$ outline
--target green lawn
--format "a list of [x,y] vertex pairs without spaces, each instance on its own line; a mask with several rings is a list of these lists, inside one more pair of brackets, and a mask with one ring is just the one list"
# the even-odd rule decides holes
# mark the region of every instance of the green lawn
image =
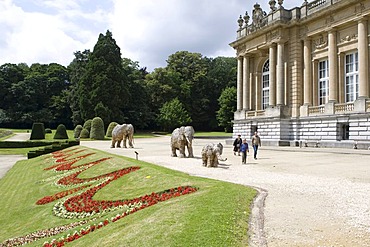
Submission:
[[[97,200],[113,201],[136,198],[144,195],[162,191],[180,186],[191,186],[199,189],[195,192],[164,201],[138,211],[109,224],[66,245],[75,246],[180,246],[248,246],[248,222],[250,214],[250,206],[257,192],[253,189],[240,185],[192,176],[148,163],[78,146],[65,149],[72,155],[68,160],[84,155],[91,154],[73,164],[74,167],[104,158],[110,158],[82,172],[78,177],[84,179],[95,177],[129,167],[139,165],[140,169],[120,177],[98,191],[92,199]],[[35,205],[40,198],[81,186],[76,185],[64,187],[56,186],[55,182],[67,174],[71,175],[74,170],[66,171],[43,170],[55,164],[55,160],[51,158],[53,154],[48,154],[32,159],[18,162],[0,181],[0,244],[11,238],[22,236],[38,231],[79,221],[83,219],[66,219],[55,216],[52,211],[56,201],[43,205]],[[59,234],[55,236],[41,239],[27,246],[42,246],[44,242],[60,238],[88,226],[123,213],[122,208],[111,212],[86,218],[91,221],[84,225]],[[95,181],[92,186],[94,186],[101,181]]]

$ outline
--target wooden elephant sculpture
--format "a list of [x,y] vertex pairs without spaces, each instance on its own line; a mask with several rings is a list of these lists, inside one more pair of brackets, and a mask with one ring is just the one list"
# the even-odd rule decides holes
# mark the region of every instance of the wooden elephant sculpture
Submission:
[[193,153],[192,142],[194,138],[194,134],[195,132],[193,127],[191,126],[181,126],[180,128],[176,128],[172,133],[171,138],[171,149],[172,153],[171,156],[173,157],[177,157],[176,150],[179,150],[180,155],[178,157],[182,158],[186,157],[185,152],[185,148],[189,149],[188,150],[188,157],[190,158],[194,158]]
[[219,163],[218,160],[225,161],[228,159],[222,159],[221,155],[222,155],[223,150],[223,146],[221,143],[215,144],[211,143],[206,145],[202,148],[202,149],[201,153],[202,157],[203,166],[210,167],[217,167]]
[[126,144],[126,140],[128,140],[129,146],[131,148],[133,148],[133,140],[134,128],[132,124],[123,124],[121,125],[117,124],[112,131],[112,139],[111,148],[114,148],[117,143],[117,146],[115,147],[119,148],[121,147],[120,144],[122,140],[123,142],[123,148],[127,148]]

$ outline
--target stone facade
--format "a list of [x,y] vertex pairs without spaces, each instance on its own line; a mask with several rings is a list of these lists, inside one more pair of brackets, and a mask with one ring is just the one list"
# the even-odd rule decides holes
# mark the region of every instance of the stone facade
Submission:
[[270,12],[266,12],[256,3],[250,17],[248,12],[238,18],[239,27],[235,41],[230,44],[236,51],[238,61],[237,74],[237,110],[234,115],[234,124],[233,137],[242,134],[243,138],[250,138],[254,131],[258,131],[263,142],[270,145],[311,145],[333,147],[345,147],[370,148],[370,107],[369,52],[369,32],[370,0],[326,0],[304,1],[302,5],[289,10],[283,8],[283,0],[269,0]]

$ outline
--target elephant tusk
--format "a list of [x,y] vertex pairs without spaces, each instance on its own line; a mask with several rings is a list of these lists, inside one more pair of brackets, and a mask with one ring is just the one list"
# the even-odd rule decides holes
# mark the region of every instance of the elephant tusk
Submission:
[[188,137],[185,137],[188,143],[192,143],[191,142]]

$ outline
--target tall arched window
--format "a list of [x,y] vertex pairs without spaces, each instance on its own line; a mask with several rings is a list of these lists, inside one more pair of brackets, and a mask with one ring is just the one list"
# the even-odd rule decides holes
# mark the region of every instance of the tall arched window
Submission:
[[262,73],[262,109],[266,109],[269,105],[269,60],[267,60],[263,66]]
[[347,54],[345,58],[345,102],[351,102],[355,101],[358,97],[359,87],[359,79],[358,58],[358,54],[359,53],[355,52],[353,53]]
[[324,60],[319,61],[318,74],[318,86],[319,100],[318,105],[323,105],[327,103],[328,102],[329,94],[329,61],[326,59]]

